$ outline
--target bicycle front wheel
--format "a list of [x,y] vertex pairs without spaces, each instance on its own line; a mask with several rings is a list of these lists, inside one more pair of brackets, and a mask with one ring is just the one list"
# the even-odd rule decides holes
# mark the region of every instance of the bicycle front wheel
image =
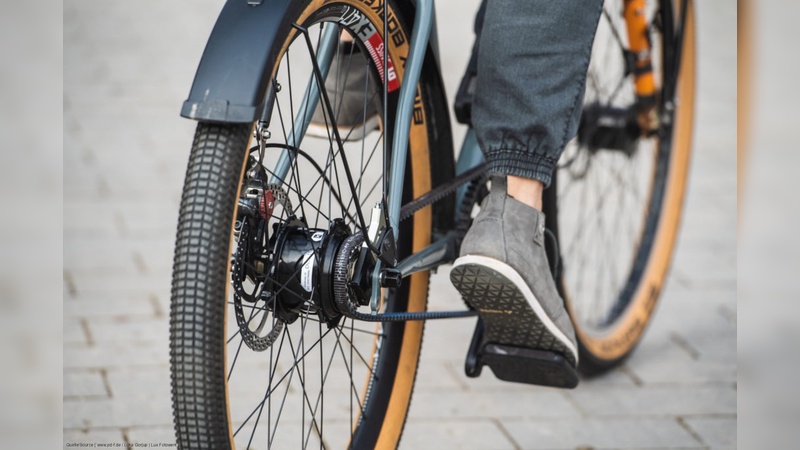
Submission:
[[[364,232],[357,208],[367,215],[382,198],[385,161],[395,149],[391,148],[394,118],[410,35],[408,22],[392,2],[385,2],[390,35],[385,41],[383,11],[356,0],[342,0],[334,3],[312,0],[303,5],[282,44],[270,88],[274,95],[268,145],[263,151],[251,137],[254,125],[198,124],[187,171],[176,242],[170,324],[173,409],[177,438],[180,448],[228,449],[265,448],[397,448],[406,418],[419,359],[423,322],[366,323],[339,314],[331,300],[331,266],[344,249],[359,249],[348,240]],[[442,150],[437,156],[429,150],[439,143],[448,121],[432,117],[447,109],[424,75],[410,132],[403,202],[418,197],[452,174],[452,157]],[[327,29],[337,40],[320,109],[314,117],[316,132],[307,135],[299,117],[307,116],[303,100],[315,76],[314,62]],[[428,273],[418,273],[405,280],[400,288],[383,290],[380,312],[424,311],[427,303]],[[430,244],[435,217],[429,206],[402,223],[397,235],[399,259]],[[356,99],[344,90],[327,87],[348,85],[347,77],[357,77],[362,70]],[[347,159],[354,187],[350,190],[343,155]],[[389,60],[383,65],[382,45],[386,44]]]
[[[562,265],[559,288],[571,314],[579,342],[581,371],[586,374],[600,373],[619,364],[635,347],[651,317],[665,281],[677,235],[687,178],[691,146],[695,81],[695,36],[693,3],[688,0],[684,23],[680,23],[680,1],[648,2],[647,15],[656,90],[656,108],[660,123],[651,135],[640,134],[632,140],[626,130],[613,131],[608,119],[623,119],[634,111],[635,94],[623,12],[623,1],[606,0],[593,47],[578,138],[568,145],[561,159],[550,195],[556,195],[557,213],[549,213],[547,226],[558,233]],[[682,30],[683,46],[676,48],[674,36]]]

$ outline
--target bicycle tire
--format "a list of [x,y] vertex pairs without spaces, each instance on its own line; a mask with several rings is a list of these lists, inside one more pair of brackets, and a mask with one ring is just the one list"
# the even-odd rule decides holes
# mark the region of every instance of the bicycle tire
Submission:
[[[200,123],[197,128],[188,165],[181,204],[174,261],[170,318],[170,354],[173,412],[177,441],[180,448],[225,449],[249,447],[259,424],[254,425],[250,440],[235,438],[236,426],[231,399],[238,396],[243,381],[230,382],[233,346],[225,342],[231,334],[230,278],[237,204],[253,144],[250,137],[254,125]],[[421,347],[424,322],[382,323],[364,360],[367,370],[361,399],[355,394],[360,409],[353,419],[352,392],[350,413],[320,418],[307,433],[303,422],[300,439],[290,446],[315,446],[314,439],[326,447],[369,448],[396,448],[400,441],[412,394]],[[442,82],[428,54],[418,90],[418,104],[425,105],[414,113],[409,140],[409,158],[405,177],[404,202],[420,196],[439,183],[452,177],[453,163],[449,121]],[[423,208],[401,224],[398,240],[400,257],[423,248],[430,243],[435,224],[445,228],[452,215],[439,206]],[[316,0],[308,0],[300,7],[296,23],[307,27],[324,22],[332,23],[344,6],[357,10],[383,35],[383,23],[376,11],[360,0],[342,0],[330,6]],[[429,273],[417,273],[406,279],[401,287],[387,293],[384,303],[394,311],[425,311],[427,303]],[[387,49],[392,61],[399,61],[407,55],[411,21],[393,1],[386,3],[389,19],[397,21]],[[289,448],[277,435],[278,423],[273,430],[268,418],[266,447]],[[389,144],[397,93],[389,94],[388,136],[383,137]],[[286,54],[299,33],[293,29],[283,40],[280,54]],[[319,389],[325,405],[324,388],[334,396],[333,387],[325,384],[328,377],[327,371]],[[313,408],[301,397],[303,419]],[[403,65],[394,64],[400,81],[403,75]],[[252,391],[255,399],[263,394],[262,385]],[[283,421],[281,432],[297,423]],[[340,442],[329,441],[338,428]],[[320,356],[325,338],[320,330]],[[271,367],[266,376],[277,379]],[[371,73],[380,80],[373,62]],[[294,367],[300,370],[296,351]],[[299,336],[305,336],[306,329],[304,324]],[[300,388],[305,398],[305,381]],[[372,204],[364,206],[367,215]],[[261,436],[258,447],[265,445]]]
[[[667,276],[678,232],[686,188],[691,150],[695,80],[695,33],[693,1],[688,1],[684,24],[679,24],[679,1],[662,0],[658,4],[651,25],[651,38],[661,41],[659,61],[654,57],[654,70],[661,83],[657,101],[662,114],[667,115],[657,136],[649,139],[654,150],[651,164],[643,171],[640,167],[611,181],[608,185],[619,183],[620,192],[633,186],[642,173],[652,173],[652,177],[640,182],[648,192],[638,209],[630,208],[634,232],[617,225],[603,235],[589,236],[587,228],[600,228],[606,200],[615,196],[599,194],[594,210],[576,204],[574,197],[566,198],[566,194],[584,192],[584,199],[601,190],[589,183],[602,179],[598,167],[610,172],[612,166],[630,164],[640,155],[645,154],[648,139],[640,138],[634,156],[607,156],[603,167],[596,161],[604,158],[601,151],[587,158],[582,174],[572,164],[580,164],[581,146],[573,142],[562,157],[552,185],[545,194],[551,201],[546,225],[558,236],[561,247],[561,269],[556,283],[574,322],[579,345],[580,371],[585,375],[597,375],[619,365],[635,349],[652,317]],[[592,71],[615,73],[601,54],[604,42],[595,40],[584,105],[599,101],[602,82],[596,82],[596,92],[592,92]],[[666,56],[680,50],[681,56],[675,97],[664,98],[667,74],[673,67]],[[683,28],[683,49],[677,49],[663,37],[664,30],[678,30]],[[613,14],[621,14],[622,5],[613,6],[606,2],[604,15],[598,28],[598,38],[605,19],[613,27]],[[609,262],[615,253],[622,262],[621,277]],[[594,215],[583,222],[575,219],[579,207]],[[617,203],[632,202],[623,191]],[[612,243],[601,250],[597,246],[604,241]],[[675,106],[673,115],[665,107],[668,103]],[[661,36],[653,36],[661,25]],[[673,126],[663,127],[669,118]],[[595,191],[577,191],[581,187]],[[591,219],[597,223],[586,226]],[[600,279],[606,273],[609,280]],[[597,278],[591,279],[592,270]]]

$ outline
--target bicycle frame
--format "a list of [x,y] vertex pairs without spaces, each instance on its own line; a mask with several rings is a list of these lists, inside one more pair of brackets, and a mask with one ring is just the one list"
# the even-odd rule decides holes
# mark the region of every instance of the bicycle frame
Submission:
[[[300,3],[293,0],[271,0],[265,4],[258,0],[227,0],[213,30],[196,75],[189,98],[184,104],[181,115],[193,119],[221,122],[250,123],[258,120],[266,124],[271,113],[270,94],[271,79],[277,57],[276,39],[290,32],[289,27]],[[435,56],[439,54],[434,5],[434,0],[415,0],[415,19],[399,97],[392,148],[406,149],[417,87],[419,82],[426,51],[430,49]],[[395,268],[404,277],[419,271],[430,269],[455,260],[459,238],[448,233],[420,251],[399,262]],[[391,154],[391,172],[383,194],[388,201],[384,212],[390,229],[399,230],[404,177],[408,152],[396,151]],[[300,110],[306,112],[296,118],[289,136],[289,146],[299,147],[320,97],[317,78],[313,75],[307,84]],[[456,177],[463,174],[483,163],[483,155],[478,145],[474,130],[470,127],[462,144],[456,165]],[[335,27],[329,27],[324,32],[317,50],[316,60],[322,80],[328,72],[339,37]],[[279,183],[286,177],[294,154],[285,148],[281,153],[272,181]],[[377,308],[376,300],[380,297],[382,264],[379,260],[373,274],[373,313]],[[629,31],[642,29],[641,17],[631,13],[625,15]],[[252,69],[233,72],[225,70],[243,59],[253,61]],[[555,210],[555,195],[545,195],[544,209],[550,226],[550,211]],[[665,30],[665,38],[682,39],[682,31]],[[636,73],[637,80],[649,80],[645,64]],[[456,209],[464,197],[466,187],[462,186],[456,192]],[[643,97],[649,93],[645,82],[637,83],[637,92]],[[643,42],[637,40],[638,50],[644,51]],[[686,0],[681,0],[682,14],[686,9]],[[669,58],[679,61],[679,55],[664,55]],[[631,7],[642,4],[645,0],[636,0]],[[674,83],[665,79],[665,87]]]

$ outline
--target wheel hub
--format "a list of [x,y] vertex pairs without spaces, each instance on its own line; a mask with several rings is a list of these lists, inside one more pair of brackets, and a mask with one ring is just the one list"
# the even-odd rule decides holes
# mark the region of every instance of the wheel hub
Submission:
[[335,305],[333,294],[332,276],[337,253],[342,243],[351,233],[349,229],[341,219],[334,219],[329,230],[308,228],[299,220],[293,220],[286,224],[276,225],[274,236],[271,240],[273,264],[271,272],[266,275],[265,295],[272,300],[267,304],[272,307],[277,317],[288,324],[294,322],[301,313],[318,311],[321,319],[330,325],[337,323],[341,315]]
[[[298,217],[286,192],[280,185],[269,183],[266,172],[252,156],[238,203],[238,217],[233,231],[238,246],[232,257],[231,281],[234,291],[234,300],[239,328],[249,347],[260,352],[272,345],[274,334],[285,324],[292,324],[302,315],[316,314],[320,321],[333,328],[341,318],[369,298],[375,261],[369,250],[353,244],[356,237],[341,218],[332,220],[328,228],[311,228],[304,217]],[[243,302],[252,304],[251,308],[267,312],[259,315],[261,323],[255,320],[256,330],[252,330],[253,313],[248,320]],[[273,316],[273,331],[266,336],[261,335],[268,323],[268,312]],[[246,285],[255,286],[245,290]]]
[[578,136],[579,143],[586,146],[593,153],[601,149],[609,151],[618,151],[630,157],[635,151],[637,140],[644,134],[637,120],[637,114],[634,108],[619,108],[608,106],[602,106],[598,104],[592,104],[584,107],[579,125]]

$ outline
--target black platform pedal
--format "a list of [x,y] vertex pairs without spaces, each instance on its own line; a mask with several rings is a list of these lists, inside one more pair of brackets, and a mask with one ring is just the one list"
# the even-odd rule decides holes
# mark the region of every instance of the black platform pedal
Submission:
[[497,378],[505,381],[539,385],[562,388],[575,388],[579,382],[579,376],[575,369],[560,353],[483,342],[484,332],[484,325],[479,318],[472,338],[465,363],[465,372],[468,377],[474,378],[480,376],[483,366],[489,366]]
[[578,385],[579,379],[577,371],[561,354],[554,352],[516,347],[489,343],[483,346],[480,357],[482,363],[490,368],[497,378],[506,381],[563,388],[573,388]]

